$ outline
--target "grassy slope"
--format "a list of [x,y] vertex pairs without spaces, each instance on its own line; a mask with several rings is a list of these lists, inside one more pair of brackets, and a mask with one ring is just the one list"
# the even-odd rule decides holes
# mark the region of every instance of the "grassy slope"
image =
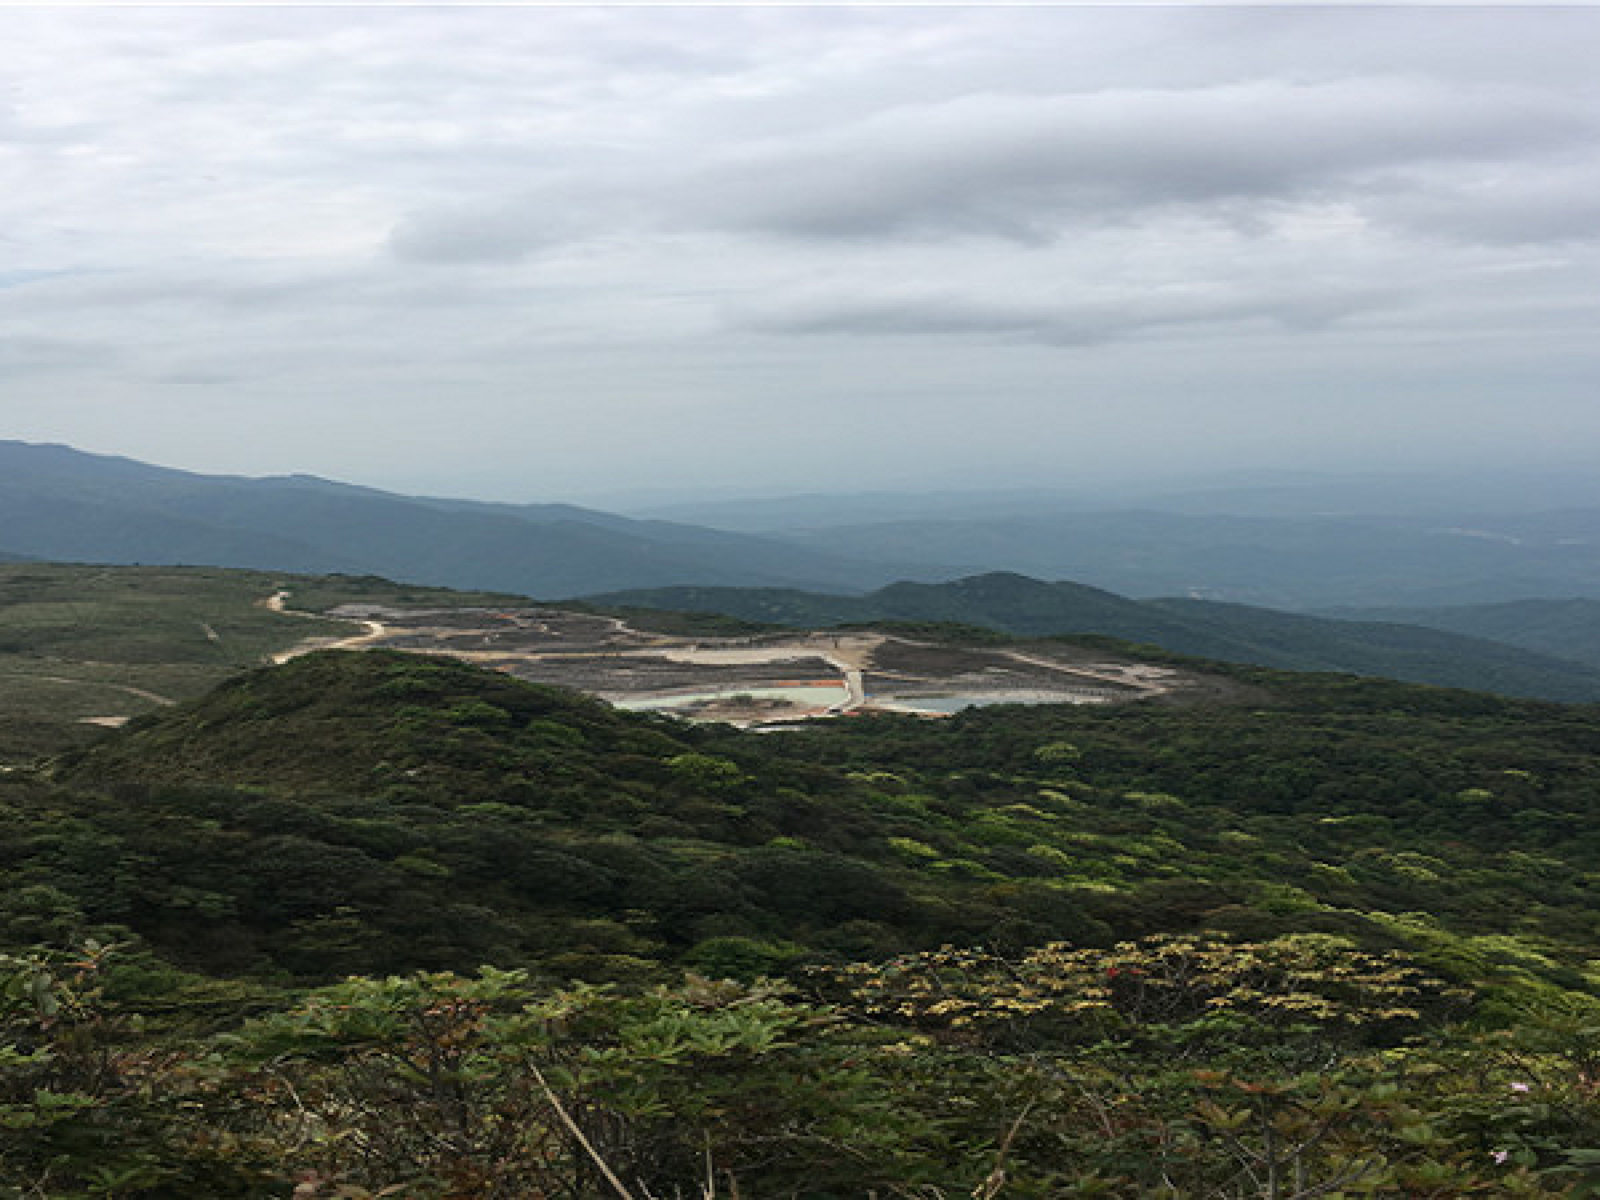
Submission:
[[107,568],[30,563],[0,567],[0,761],[15,761],[80,743],[94,736],[95,726],[81,723],[84,718],[134,716],[168,701],[198,696],[221,680],[313,634],[340,632],[348,626],[270,612],[261,602],[279,588],[280,578],[265,574],[184,568]]
[[[226,678],[312,636],[352,632],[350,624],[309,618],[307,614],[349,602],[434,605],[506,603],[516,598],[496,593],[465,593],[398,585],[376,578],[316,577],[192,567],[114,567],[30,563],[0,565],[0,763],[14,763],[92,740],[97,730],[85,718],[132,717],[169,701],[197,697]],[[284,589],[296,614],[272,613],[262,601]]]

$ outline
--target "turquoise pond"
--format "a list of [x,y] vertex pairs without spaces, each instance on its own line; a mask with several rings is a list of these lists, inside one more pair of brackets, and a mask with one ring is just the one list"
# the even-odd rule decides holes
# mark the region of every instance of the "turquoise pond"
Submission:
[[758,700],[779,701],[809,708],[827,708],[847,701],[849,693],[843,683],[836,685],[772,687],[734,686],[716,690],[619,700],[615,702],[615,707],[635,711],[668,711],[704,703],[730,700],[740,696]]

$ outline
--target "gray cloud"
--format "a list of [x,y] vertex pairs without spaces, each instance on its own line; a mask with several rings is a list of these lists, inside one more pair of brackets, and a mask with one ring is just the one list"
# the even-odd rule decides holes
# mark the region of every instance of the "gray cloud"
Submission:
[[1519,161],[1553,145],[1570,147],[1595,133],[1589,114],[1573,113],[1549,97],[1469,95],[1388,80],[1359,80],[1306,88],[1270,82],[1202,90],[1116,92],[1056,97],[972,96],[936,106],[883,114],[808,145],[760,148],[737,165],[720,166],[692,186],[714,213],[733,223],[806,234],[876,235],[929,228],[1013,234],[1020,229],[1043,235],[1080,220],[1116,220],[1141,210],[1240,199],[1335,195],[1365,173],[1392,166],[1483,158]]
[[1452,171],[1422,181],[1405,174],[1376,187],[1366,207],[1376,218],[1418,234],[1443,236],[1470,243],[1524,245],[1600,241],[1600,163],[1592,155],[1568,161],[1557,159],[1522,169],[1504,162],[1488,163],[1474,170]]
[[[423,471],[434,490],[482,491],[482,478],[515,499],[602,486],[597,471],[647,485],[694,479],[817,486],[817,463],[848,481],[955,464],[980,448],[1002,470],[1046,471],[1052,439],[1068,437],[1100,462],[1360,453],[1362,447],[1533,446],[1536,428],[1560,428],[1569,445],[1600,435],[1592,401],[1600,301],[1600,83],[1591,67],[1600,9],[1259,7],[295,9],[224,7],[138,11],[11,9],[0,14],[0,415],[10,436],[70,442],[211,470],[307,470],[398,484]],[[963,421],[978,400],[995,419],[977,446]],[[1454,404],[1472,420],[1441,429]]]
[[24,335],[0,336],[0,374],[19,373],[48,373],[94,371],[116,366],[124,359],[119,348],[113,344],[85,339]]
[[[1383,75],[1307,84],[1273,78],[1205,87],[1117,89],[1063,94],[984,92],[860,113],[827,127],[781,138],[746,137],[721,148],[685,147],[680,155],[635,155],[626,163],[602,153],[581,182],[568,177],[526,189],[511,201],[414,214],[396,231],[392,245],[401,256],[429,260],[512,258],[623,229],[714,229],[844,238],[978,233],[1027,241],[1044,240],[1085,221],[1119,221],[1149,210],[1346,198],[1358,203],[1383,172],[1403,171],[1411,191],[1424,198],[1435,187],[1427,172],[1472,167],[1500,174],[1526,173],[1534,190],[1549,160],[1594,146],[1600,114],[1532,84],[1470,84]],[[1517,204],[1456,188],[1450,198],[1468,212],[1482,204],[1499,206],[1485,231],[1517,224]],[[1522,237],[1535,241],[1546,226],[1539,204],[1531,206]],[[1393,209],[1374,208],[1379,218],[1418,202],[1402,193]]]
[[1273,291],[1231,292],[1225,289],[1190,288],[1179,294],[1133,296],[1096,304],[1065,302],[1010,303],[975,299],[955,294],[909,290],[820,294],[782,298],[730,316],[731,321],[761,332],[861,336],[999,335],[1050,345],[1091,345],[1130,338],[1175,326],[1214,326],[1258,322],[1299,330],[1318,329],[1353,314],[1393,308],[1400,302],[1399,289],[1358,291],[1286,287]]

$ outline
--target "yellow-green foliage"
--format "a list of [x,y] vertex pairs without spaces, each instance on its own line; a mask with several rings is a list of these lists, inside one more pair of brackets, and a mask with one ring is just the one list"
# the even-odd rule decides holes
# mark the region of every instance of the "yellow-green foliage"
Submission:
[[[1090,956],[1053,946],[1012,962],[950,951],[831,972],[841,1007],[805,1003],[784,989],[689,978],[667,988],[545,987],[520,970],[352,979],[290,999],[250,996],[255,1016],[227,1030],[165,1038],[143,1029],[117,1000],[117,948],[0,957],[0,1154],[6,1184],[22,1195],[254,1200],[287,1195],[444,1200],[693,1194],[771,1196],[914,1195],[1176,1197],[1440,1196],[1578,1197],[1600,1120],[1591,1083],[1600,1054],[1592,1012],[1550,1005],[1508,1037],[1446,1039],[1418,1009],[1451,999],[1438,981],[1391,957],[1363,955],[1336,939],[1305,937],[1252,945],[1157,939]],[[1294,1041],[1343,1025],[1363,1007],[1386,1029],[1433,1030],[1399,1048],[1372,1050],[1321,1035],[1305,1067],[1294,1067]],[[1104,1020],[1114,1013],[1117,1041],[1077,1047],[1059,1029]],[[169,977],[163,1005],[201,1011],[205,985]],[[1000,1023],[1030,1033],[1009,1053],[994,1037]]]
[[1010,1044],[1092,1040],[1118,1029],[1240,1017],[1267,1026],[1308,1026],[1387,1039],[1422,1021],[1426,1012],[1464,1014],[1472,996],[1397,954],[1365,953],[1344,939],[1302,933],[1251,945],[1200,938],[1158,937],[1099,950],[1052,943],[1009,961],[977,951],[952,948],[899,958],[883,965],[816,969],[813,977],[825,994],[869,1019],[894,1021],[927,1030],[961,1031]]

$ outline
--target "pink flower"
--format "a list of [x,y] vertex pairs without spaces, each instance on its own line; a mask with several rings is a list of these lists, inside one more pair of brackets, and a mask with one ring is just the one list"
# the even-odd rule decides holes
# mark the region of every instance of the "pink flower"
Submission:
[[1529,1083],[1517,1081],[1519,1082],[1513,1082],[1509,1085],[1511,1091],[1519,1093],[1528,1093],[1531,1089]]
[[1511,1153],[1507,1150],[1501,1149],[1493,1152],[1491,1157],[1497,1165],[1504,1165],[1509,1159]]

